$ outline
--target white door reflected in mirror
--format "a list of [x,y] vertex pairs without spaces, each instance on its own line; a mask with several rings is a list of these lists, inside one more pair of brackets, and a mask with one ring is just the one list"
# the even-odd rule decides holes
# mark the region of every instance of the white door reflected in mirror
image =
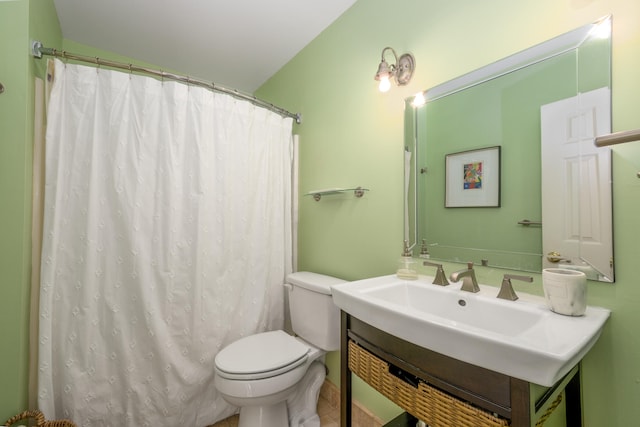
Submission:
[[592,143],[596,136],[610,133],[611,128],[610,109],[610,89],[605,87],[541,106],[542,197],[543,253],[557,252],[561,254],[559,263],[553,263],[547,258],[543,259],[544,268],[561,267],[583,271],[591,280],[614,281],[611,257],[613,246],[612,236],[611,187],[611,149],[599,148]]

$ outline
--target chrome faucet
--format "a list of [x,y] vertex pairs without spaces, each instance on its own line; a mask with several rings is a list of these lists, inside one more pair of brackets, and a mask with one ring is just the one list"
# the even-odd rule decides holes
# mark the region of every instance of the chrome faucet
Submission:
[[438,285],[442,286],[446,286],[450,284],[449,283],[446,277],[442,264],[433,263],[428,261],[424,261],[422,265],[427,266],[437,267],[437,269],[435,277],[432,283]]
[[475,275],[473,268],[473,263],[469,262],[466,269],[455,272],[450,275],[450,280],[453,282],[458,282],[462,277],[463,282],[461,290],[469,292],[476,293],[480,291]]
[[533,277],[505,274],[502,282],[500,290],[497,296],[497,298],[509,300],[514,301],[518,299],[518,297],[515,292],[512,285],[511,280],[518,280],[528,282],[530,283],[533,282]]

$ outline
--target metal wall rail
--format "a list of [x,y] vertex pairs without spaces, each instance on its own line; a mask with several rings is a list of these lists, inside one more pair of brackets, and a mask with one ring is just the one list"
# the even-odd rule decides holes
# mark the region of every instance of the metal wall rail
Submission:
[[601,147],[640,140],[640,128],[635,130],[627,131],[623,131],[601,136],[595,137],[594,142],[597,147]]

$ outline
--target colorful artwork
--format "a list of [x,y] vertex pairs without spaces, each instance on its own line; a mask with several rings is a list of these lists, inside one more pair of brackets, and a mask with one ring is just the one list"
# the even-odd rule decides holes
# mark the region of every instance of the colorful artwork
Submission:
[[445,207],[500,207],[500,178],[501,146],[488,147],[448,154],[445,155]]
[[463,166],[463,187],[465,190],[474,189],[482,189],[482,181],[483,177],[482,172],[482,162],[474,162],[472,163],[465,163]]

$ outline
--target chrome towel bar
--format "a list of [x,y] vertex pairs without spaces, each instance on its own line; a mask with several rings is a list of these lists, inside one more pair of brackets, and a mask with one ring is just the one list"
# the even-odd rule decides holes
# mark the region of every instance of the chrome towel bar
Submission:
[[519,226],[520,225],[528,226],[533,225],[542,225],[542,222],[540,221],[533,221],[526,219],[522,219],[524,220],[518,221]]

